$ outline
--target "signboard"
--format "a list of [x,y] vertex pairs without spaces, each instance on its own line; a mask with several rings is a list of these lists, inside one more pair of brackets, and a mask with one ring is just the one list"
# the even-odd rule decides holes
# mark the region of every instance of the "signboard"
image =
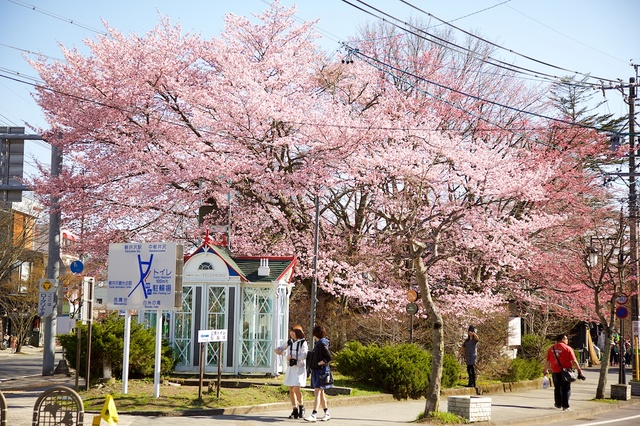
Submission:
[[57,289],[57,280],[47,279],[40,279],[39,286],[39,290],[38,305],[37,314],[42,318],[46,317],[50,317],[53,313],[56,289]]
[[227,329],[220,329],[218,330],[198,330],[198,343],[217,342],[226,342],[227,338]]
[[620,294],[617,298],[616,300],[617,304],[623,305],[627,303],[628,301],[628,296],[624,294]]
[[406,296],[406,300],[411,303],[415,302],[417,300],[418,296],[417,292],[415,290],[411,289],[407,291]]
[[628,309],[624,306],[618,306],[616,309],[616,316],[621,319],[623,319],[627,317],[629,313]]
[[413,303],[408,303],[406,306],[406,312],[411,315],[416,314],[418,310],[418,308],[417,304]]
[[74,273],[78,274],[82,272],[84,268],[84,267],[83,263],[79,260],[76,260],[71,263],[69,268],[72,273]]
[[174,309],[175,295],[182,291],[182,276],[183,256],[182,246],[172,242],[158,242],[156,243],[128,243],[110,244],[108,262],[107,301],[107,309],[114,310],[131,310],[135,309],[156,310],[160,309],[167,310]]
[[521,331],[522,327],[521,324],[522,322],[520,317],[509,317],[508,329],[509,333],[508,338],[508,346],[519,346],[522,344]]
[[632,321],[632,335],[635,336],[640,336],[640,321]]
[[0,127],[0,134],[3,134],[0,138],[0,201],[19,202],[22,200],[22,191],[28,189],[22,182],[23,175],[24,153],[24,140],[27,135],[24,135],[24,127]]

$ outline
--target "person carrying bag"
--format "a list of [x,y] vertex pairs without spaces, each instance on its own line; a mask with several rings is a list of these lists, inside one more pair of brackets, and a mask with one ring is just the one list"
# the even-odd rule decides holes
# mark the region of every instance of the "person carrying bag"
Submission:
[[[561,334],[556,338],[556,343],[549,348],[546,359],[544,375],[548,374],[550,368],[552,372],[552,378],[554,389],[554,405],[556,409],[569,410],[569,400],[571,393],[571,383],[577,379],[585,380],[586,378],[583,374],[572,348],[567,344],[568,340],[567,335]],[[573,366],[577,369],[577,376],[575,371],[570,368]],[[566,365],[570,367],[568,368],[562,367]]]
[[282,355],[286,354],[288,368],[285,376],[284,385],[289,386],[290,395],[290,399],[292,406],[292,411],[288,418],[293,419],[304,418],[305,412],[303,397],[301,390],[306,385],[307,375],[307,361],[308,345],[305,339],[305,336],[301,326],[295,325],[290,330],[290,337],[286,343],[275,349],[275,354]]
[[[315,343],[307,364],[308,367],[311,371],[311,386],[314,390],[314,406],[311,415],[303,419],[309,422],[324,421],[328,421],[331,417],[329,413],[326,396],[324,390],[333,387],[333,379],[329,363],[332,360],[333,356],[329,348],[330,343],[326,336],[326,332],[324,326],[316,325],[313,330],[313,336]],[[318,419],[317,414],[321,405],[325,415]]]

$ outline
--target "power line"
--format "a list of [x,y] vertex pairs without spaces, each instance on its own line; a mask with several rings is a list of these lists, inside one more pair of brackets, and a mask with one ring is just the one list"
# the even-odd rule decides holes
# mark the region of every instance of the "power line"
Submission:
[[[572,122],[536,113],[507,105],[464,92],[460,90],[456,89],[414,74],[406,70],[402,70],[392,65],[370,56],[364,54],[357,49],[348,46],[344,46],[350,50],[351,54],[362,58],[368,64],[382,71],[387,73],[395,78],[408,84],[410,83],[395,74],[388,73],[385,69],[390,69],[402,74],[456,93],[479,101],[488,103],[499,107],[508,109],[513,111],[564,124],[594,130],[600,132],[615,133],[621,135],[627,135],[628,133],[606,130],[578,122]],[[372,62],[376,63],[385,68],[380,68],[372,64]]]
[[54,57],[37,52],[30,50],[21,48],[3,43],[0,43],[0,46],[3,46],[12,49],[20,51],[29,55],[35,55],[41,57],[47,58],[48,59],[62,62],[63,60],[59,58]]
[[[439,46],[456,51],[458,49],[467,54],[471,54],[479,61],[514,72],[540,78],[545,78],[555,83],[560,81],[562,77],[538,71],[512,64],[487,56],[488,57],[479,56],[477,52],[428,32],[381,10],[372,6],[365,2],[360,0],[354,0],[367,7],[397,22],[402,23],[402,26],[377,15],[370,11],[356,5],[347,0],[341,0],[345,3],[359,10],[415,36]],[[583,75],[589,78],[596,78],[600,80],[618,83],[616,81],[604,78],[592,77],[587,74],[569,70],[520,54],[512,50],[505,48],[452,25],[450,26],[493,46],[527,58],[545,65],[570,72]],[[416,9],[434,18],[447,25],[450,24],[445,21],[440,19],[421,9],[417,8]],[[587,85],[583,87],[600,87],[600,85]],[[417,32],[425,34],[429,39]],[[406,28],[411,27],[413,30]],[[410,4],[403,1],[403,3]]]
[[[441,19],[430,13],[404,0],[398,0],[401,2],[437,20],[442,23],[462,32],[467,35],[475,38],[483,42],[500,49],[540,64],[556,69],[584,76],[590,78],[617,83],[617,81],[591,75],[561,67],[532,57],[504,47],[498,44],[485,39],[477,35],[467,31]],[[516,10],[509,6],[511,9]]]
[[84,24],[78,22],[72,19],[61,16],[49,11],[42,9],[30,4],[17,0],[7,0],[10,2],[15,4],[45,15],[52,17],[61,21],[66,22],[79,27],[93,32],[101,35],[108,36],[108,34],[103,31],[94,28]]
[[[373,9],[380,13],[409,26],[419,32],[425,34],[432,38],[428,38],[394,22],[390,21],[360,7],[353,4],[346,0],[342,1],[368,14],[401,30],[440,47],[459,53],[469,54],[479,61],[514,73],[518,73],[539,78],[556,83],[561,77],[543,73],[539,73],[535,71],[499,60],[497,60],[489,56],[482,56],[470,49],[458,45],[453,42],[429,33],[408,23],[402,21],[373,7]],[[366,3],[356,0],[364,4]]]
[[474,15],[481,13],[494,8],[510,2],[512,0],[506,0],[504,1],[477,11],[475,12],[470,13],[461,17],[453,19],[448,21],[448,23],[454,22]]
[[595,51],[616,60],[621,62],[626,63],[626,61],[613,56],[601,50],[597,49],[563,33],[539,21],[508,5],[509,8],[527,18],[563,36],[564,37]]

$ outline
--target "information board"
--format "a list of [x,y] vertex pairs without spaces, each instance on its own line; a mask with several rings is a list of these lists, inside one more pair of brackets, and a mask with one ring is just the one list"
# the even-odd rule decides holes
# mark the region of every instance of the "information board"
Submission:
[[216,342],[226,342],[227,338],[227,329],[219,329],[217,330],[198,330],[198,343]]
[[107,294],[107,309],[114,310],[127,310],[136,309],[155,310],[159,309],[168,310],[174,309],[175,294],[182,291],[182,277],[183,255],[182,246],[172,242],[159,242],[155,243],[129,243],[109,244]]
[[53,312],[54,306],[54,300],[55,294],[57,287],[57,280],[49,279],[40,279],[39,286],[39,292],[37,314],[42,318],[51,316]]

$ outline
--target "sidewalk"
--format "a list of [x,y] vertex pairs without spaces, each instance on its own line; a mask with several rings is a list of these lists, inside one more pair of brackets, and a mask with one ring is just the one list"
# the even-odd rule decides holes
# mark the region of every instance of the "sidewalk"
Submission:
[[[508,392],[484,393],[483,397],[491,398],[491,421],[478,423],[482,425],[543,425],[591,416],[625,407],[633,407],[640,415],[640,398],[634,397],[629,401],[619,401],[615,403],[594,402],[599,369],[595,367],[584,369],[586,381],[578,381],[572,384],[571,411],[559,411],[553,408],[553,388],[543,389],[539,387]],[[425,400],[395,401],[388,396],[352,398],[328,397],[332,425],[355,425],[362,426],[406,424],[415,420],[424,409]],[[183,413],[176,413],[172,418],[125,414],[120,412],[118,426],[145,426],[171,423],[172,426],[189,426],[210,425],[212,420],[219,424],[230,425],[240,424],[249,426],[268,423],[293,422],[286,418],[291,410],[287,403],[224,409],[224,415],[216,415],[207,410],[194,411],[195,416],[188,416]],[[8,402],[8,424],[14,426],[30,426],[33,406],[43,387],[61,384],[74,389],[75,378],[58,375],[46,377],[35,375],[7,381],[3,376],[0,387]],[[610,384],[618,382],[618,369],[611,368],[609,373],[606,395],[609,396]],[[97,413],[85,413],[85,425],[89,425]],[[440,411],[447,411],[447,397],[443,396],[440,401]],[[25,348],[24,352],[30,352],[32,357],[41,354],[41,349]],[[0,350],[0,364],[5,355]],[[307,396],[307,410],[312,402]]]

